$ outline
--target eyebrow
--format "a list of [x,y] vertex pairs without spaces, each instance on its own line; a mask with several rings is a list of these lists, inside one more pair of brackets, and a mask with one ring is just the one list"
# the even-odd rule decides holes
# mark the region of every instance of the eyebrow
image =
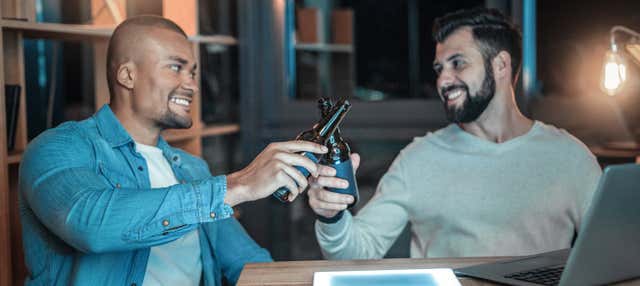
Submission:
[[186,65],[188,62],[189,61],[185,59],[178,56],[170,56],[169,59],[180,63],[184,65]]
[[[175,61],[181,64],[186,65],[188,64],[188,60],[185,59],[178,56],[171,56],[170,55],[169,60]],[[198,70],[197,69],[197,63],[195,63],[192,69],[192,71]]]
[[[464,56],[460,53],[456,53],[448,57],[445,61],[446,62],[448,62],[454,60],[458,58],[462,58]],[[438,61],[434,61],[433,65],[434,67],[440,65],[441,65]]]

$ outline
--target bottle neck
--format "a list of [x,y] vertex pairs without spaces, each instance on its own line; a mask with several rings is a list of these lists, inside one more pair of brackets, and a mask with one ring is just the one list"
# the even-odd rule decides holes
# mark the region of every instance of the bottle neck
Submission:
[[340,104],[336,105],[327,115],[323,117],[319,123],[313,128],[317,133],[317,143],[325,145],[328,140],[334,133],[350,108],[350,104],[347,100],[342,100]]

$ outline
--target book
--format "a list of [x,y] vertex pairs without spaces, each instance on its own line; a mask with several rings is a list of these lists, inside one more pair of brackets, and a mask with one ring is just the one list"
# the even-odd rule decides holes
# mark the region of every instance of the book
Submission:
[[296,20],[297,24],[296,37],[296,43],[312,44],[323,43],[325,42],[323,30],[323,24],[321,12],[318,8],[300,8],[296,10]]
[[15,144],[15,140],[17,125],[19,110],[21,87],[18,85],[5,85],[5,106],[7,141],[8,150],[10,151],[14,149]]
[[337,44],[353,44],[353,11],[350,9],[333,9],[331,16],[332,38],[332,43]]

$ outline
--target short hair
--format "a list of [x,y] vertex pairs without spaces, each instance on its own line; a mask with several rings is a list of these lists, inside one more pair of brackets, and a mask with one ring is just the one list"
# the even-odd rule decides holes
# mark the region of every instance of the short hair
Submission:
[[114,92],[113,87],[117,71],[117,63],[115,63],[115,55],[117,48],[118,42],[124,40],[131,40],[129,39],[121,39],[126,33],[126,31],[135,27],[152,27],[170,30],[184,36],[186,40],[188,37],[184,30],[171,20],[159,16],[151,15],[140,15],[125,20],[116,27],[109,41],[107,52],[107,81],[110,94]]
[[433,38],[438,43],[444,42],[449,36],[460,28],[465,27],[470,27],[475,41],[478,43],[486,64],[492,60],[501,51],[505,51],[509,53],[511,57],[512,79],[513,83],[516,83],[519,73],[522,56],[522,36],[520,30],[508,19],[496,9],[491,9],[479,7],[466,10],[461,10],[447,14],[439,18],[435,19],[433,27]]

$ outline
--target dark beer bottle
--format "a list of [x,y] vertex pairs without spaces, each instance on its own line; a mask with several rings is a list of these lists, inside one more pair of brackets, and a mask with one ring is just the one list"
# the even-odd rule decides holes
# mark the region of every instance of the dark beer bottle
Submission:
[[[354,175],[352,163],[350,159],[351,151],[349,144],[345,141],[341,135],[339,127],[328,140],[326,145],[328,149],[327,154],[321,159],[321,163],[335,168],[337,172],[336,177],[344,179],[349,182],[349,186],[345,189],[335,188],[328,188],[328,190],[333,192],[352,195],[354,198],[354,202],[348,206],[349,208],[353,207],[357,202],[359,198],[358,186]],[[319,108],[323,117],[331,110],[332,104],[329,98],[321,98],[318,103]]]
[[[343,100],[337,104],[335,108],[334,108],[316,124],[310,129],[299,134],[296,138],[296,140],[303,140],[313,142],[321,145],[325,145],[330,137],[335,131],[346,114],[349,110],[351,106],[347,100]],[[290,191],[286,187],[282,187],[274,192],[273,195],[281,201],[287,203]],[[314,162],[317,163],[319,160],[315,154],[307,152],[302,152],[301,155],[306,156]],[[300,166],[294,166],[299,171],[307,178],[310,174],[306,169]]]

